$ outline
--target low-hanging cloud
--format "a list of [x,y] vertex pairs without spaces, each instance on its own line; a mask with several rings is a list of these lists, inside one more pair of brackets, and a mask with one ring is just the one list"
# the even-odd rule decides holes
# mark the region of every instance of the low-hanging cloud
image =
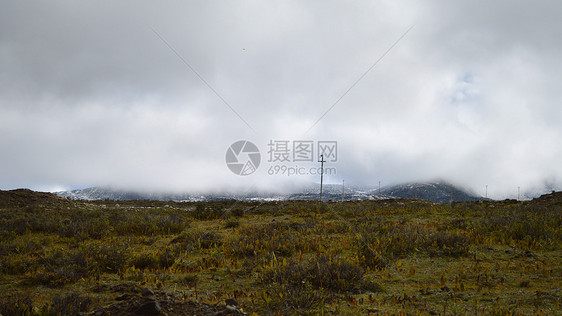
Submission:
[[[328,181],[368,185],[443,179],[482,194],[486,184],[492,197],[513,197],[519,187],[526,192],[562,188],[562,171],[556,158],[562,156],[562,114],[560,110],[562,62],[559,57],[562,4],[552,1],[471,1],[451,2],[377,1],[370,3],[345,3],[334,1],[163,2],[133,1],[59,2],[55,5],[7,0],[0,7],[0,189],[27,187],[44,190],[67,189],[103,185],[159,190],[238,190],[289,188],[301,182],[318,181],[316,175],[292,177],[269,175],[268,144],[271,140],[332,140],[338,142],[337,174],[328,176]],[[234,174],[225,165],[226,148],[239,139],[250,139],[261,149],[262,163],[255,174],[243,177]],[[341,97],[345,96],[308,132],[309,128]],[[383,54],[383,59],[357,83],[353,85]],[[388,53],[384,54],[410,27],[415,26]]]

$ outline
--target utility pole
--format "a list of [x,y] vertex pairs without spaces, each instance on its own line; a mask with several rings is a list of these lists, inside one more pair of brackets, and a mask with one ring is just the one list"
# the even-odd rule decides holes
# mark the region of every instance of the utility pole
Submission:
[[323,158],[323,155],[320,156],[320,161],[318,162],[321,162],[321,178],[320,195],[320,201],[324,200],[322,199],[323,181],[323,163],[325,162]]
[[344,187],[345,180],[342,180],[342,203],[344,200],[344,189],[345,185]]
[[488,184],[487,186],[486,184],[486,188],[485,199],[487,200]]
[[379,181],[379,186],[378,195],[379,201],[381,198],[381,181]]

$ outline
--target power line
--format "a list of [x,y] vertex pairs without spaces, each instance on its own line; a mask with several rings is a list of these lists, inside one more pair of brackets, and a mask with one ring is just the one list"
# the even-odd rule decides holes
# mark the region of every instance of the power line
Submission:
[[413,25],[407,29],[386,51],[364,72],[343,94],[325,111],[305,133],[306,134],[316,126],[335,106],[355,87],[374,67],[394,48],[410,31],[414,26]]
[[154,28],[150,27],[153,33],[182,61],[182,63],[186,66],[214,93],[241,121],[251,130],[255,133],[257,132],[253,128],[229,103],[198,73],[186,60],[186,59],[175,50],[170,43],[163,38]]

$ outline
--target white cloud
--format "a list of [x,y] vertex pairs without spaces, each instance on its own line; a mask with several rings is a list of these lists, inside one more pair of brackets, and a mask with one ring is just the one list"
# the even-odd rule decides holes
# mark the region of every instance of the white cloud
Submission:
[[[528,190],[549,186],[562,186],[562,173],[556,163],[561,154],[562,114],[559,107],[562,66],[559,56],[562,5],[553,1],[475,1],[445,2],[381,1],[361,3],[283,1],[275,2],[166,2],[157,4],[141,1],[61,2],[57,5],[3,1],[0,10],[0,188],[70,188],[109,184],[165,190],[247,188],[273,188],[316,177],[269,177],[265,160],[256,174],[243,178],[231,174],[223,161],[227,147],[236,140],[249,139],[257,143],[265,157],[269,139],[337,140],[339,147],[338,175],[329,177],[329,181],[368,184],[397,182],[441,177],[481,192],[486,183],[497,198],[511,195],[517,186]],[[413,28],[309,133],[305,133],[388,48],[413,24]],[[154,28],[256,132],[255,134],[150,29]]]

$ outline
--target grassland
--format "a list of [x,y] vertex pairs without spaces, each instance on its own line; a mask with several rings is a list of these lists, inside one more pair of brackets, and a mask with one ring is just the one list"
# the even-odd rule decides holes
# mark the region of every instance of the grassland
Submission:
[[[24,190],[0,192],[0,315],[76,315],[80,313],[96,315],[125,315],[142,312],[141,305],[157,301],[162,314],[173,315],[270,314],[402,315],[561,315],[562,279],[562,193],[555,193],[527,202],[510,201],[439,204],[414,200],[394,200],[339,202],[296,201],[253,203],[231,201],[200,203],[185,203],[146,201],[74,201]],[[225,307],[225,299],[235,299],[235,308]]]

